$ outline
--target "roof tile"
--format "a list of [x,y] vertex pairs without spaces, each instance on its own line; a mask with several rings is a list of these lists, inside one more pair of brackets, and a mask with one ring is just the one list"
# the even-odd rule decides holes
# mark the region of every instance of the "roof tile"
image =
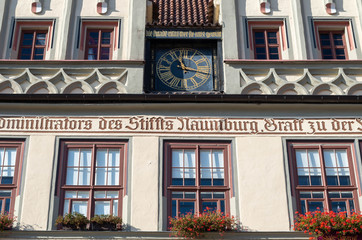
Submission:
[[153,21],[152,26],[175,27],[212,27],[219,26],[219,24],[214,24],[213,19],[214,13],[213,0],[152,0],[153,4]]

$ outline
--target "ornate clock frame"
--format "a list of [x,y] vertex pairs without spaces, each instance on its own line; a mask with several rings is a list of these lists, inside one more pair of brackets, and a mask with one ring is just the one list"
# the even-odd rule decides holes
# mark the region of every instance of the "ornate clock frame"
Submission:
[[[222,64],[222,60],[217,57],[221,55],[221,41],[217,40],[193,39],[148,39],[146,42],[146,49],[145,60],[146,58],[144,92],[222,92],[221,68]],[[186,55],[180,59],[181,53],[185,54],[186,49]]]

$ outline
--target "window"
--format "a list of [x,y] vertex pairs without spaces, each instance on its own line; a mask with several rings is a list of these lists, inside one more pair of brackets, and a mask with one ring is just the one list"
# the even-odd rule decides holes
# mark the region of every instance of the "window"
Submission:
[[254,30],[253,35],[254,39],[255,59],[280,59],[280,46],[278,34],[278,30],[263,30],[257,29],[259,30]]
[[52,48],[52,42],[54,31],[53,33],[54,20],[41,21],[29,20],[16,20],[15,22],[16,26],[13,37],[12,46],[12,58],[15,58],[23,60],[42,60],[46,59],[47,52]]
[[320,31],[319,34],[321,50],[322,55],[322,59],[346,59],[346,43],[345,39],[344,32],[338,31]]
[[45,55],[46,50],[47,36],[47,31],[39,30],[28,30],[22,32],[19,48],[19,59],[28,60],[43,60]]
[[61,184],[60,189],[62,202],[60,211],[62,215],[72,212],[78,212],[86,216],[91,217],[95,215],[109,214],[117,216],[121,216],[122,199],[124,195],[124,174],[123,174],[126,143],[100,142],[89,143],[83,142],[62,142],[62,159],[60,172],[61,180]]
[[91,29],[87,31],[86,50],[85,59],[90,60],[107,60],[111,59],[112,39],[112,30],[98,29]]
[[285,19],[278,20],[269,21],[261,20],[247,20],[248,27],[248,31],[247,44],[248,48],[250,42],[250,47],[251,53],[254,57],[254,59],[274,60],[278,60],[284,58],[281,56],[287,54],[288,43],[287,38],[287,34],[285,24]]
[[23,146],[23,142],[0,141],[0,206],[1,214],[14,213],[14,203],[16,195],[19,193],[20,173],[20,165],[21,167],[20,160],[22,158]]
[[172,217],[179,216],[190,212],[195,213],[202,212],[208,208],[211,210],[219,210],[222,212],[229,212],[230,185],[229,178],[229,159],[230,145],[222,143],[221,144],[213,143],[175,143],[167,142],[165,145],[166,154],[165,163],[166,163],[165,174],[167,184],[166,189],[168,201],[168,215]]
[[357,188],[354,174],[352,156],[352,144],[324,143],[313,144],[311,143],[289,143],[289,154],[291,160],[290,165],[292,168],[291,172],[294,177],[293,180],[295,188],[294,191],[297,201],[297,205],[301,214],[310,211],[315,211],[319,209],[322,211],[329,211],[340,212],[345,211],[349,214],[355,211],[359,211],[357,197]]
[[81,20],[81,28],[78,33],[78,38],[80,40],[77,46],[80,50],[80,54],[78,57],[83,59],[90,60],[111,60],[117,48],[120,48],[119,44],[120,28],[121,24],[120,20],[104,20],[103,22],[99,21]]

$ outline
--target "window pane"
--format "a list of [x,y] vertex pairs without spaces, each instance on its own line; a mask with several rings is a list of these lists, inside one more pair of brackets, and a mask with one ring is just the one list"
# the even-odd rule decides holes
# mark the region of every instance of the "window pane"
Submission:
[[308,161],[307,154],[306,150],[296,150],[296,157],[297,163],[297,167],[308,167]]
[[33,59],[38,60],[42,60],[44,56],[44,48],[35,48],[34,52],[34,56]]
[[80,162],[80,166],[85,166],[90,167],[91,165],[91,161],[92,151],[89,149],[81,149]]
[[46,34],[44,33],[38,33],[36,36],[36,43],[34,44],[39,45],[40,45],[44,46],[46,42]]
[[78,198],[89,198],[89,192],[87,191],[79,191],[77,195],[78,195]]
[[11,184],[13,183],[13,179],[15,168],[16,167],[3,167],[2,169],[1,167],[2,173],[1,184]]
[[195,151],[193,150],[185,150],[184,152],[185,162],[184,160],[185,167],[195,167]]
[[211,169],[202,169],[200,170],[201,176],[201,185],[211,186],[212,185],[211,180],[212,175],[210,174],[212,174]]
[[207,211],[217,211],[217,202],[202,202],[202,212]]
[[69,213],[69,204],[70,200],[65,200],[64,202],[63,215],[65,215]]
[[108,180],[107,185],[119,185],[119,169],[117,168],[110,168],[112,169],[108,169]]
[[213,197],[215,199],[221,198],[225,198],[225,193],[221,192],[214,192]]
[[103,60],[108,60],[110,57],[110,48],[101,48],[100,59]]
[[266,52],[266,48],[264,47],[257,47],[256,49],[256,53],[259,54],[265,54]]
[[32,46],[33,40],[33,33],[24,33],[23,38],[23,40],[22,45],[25,46]]
[[203,167],[211,167],[211,154],[210,150],[200,150],[200,166]]
[[106,198],[106,191],[95,191],[94,194],[94,198]]
[[73,201],[72,204],[72,213],[77,212],[82,214],[86,216],[87,216],[87,202],[85,201]]
[[347,201],[349,202],[350,212],[354,212],[355,210],[354,205],[354,201],[352,200]]
[[300,201],[301,205],[301,213],[304,214],[306,213],[306,204],[305,206],[306,201],[304,200],[302,200]]
[[97,150],[96,165],[98,167],[104,167],[106,166],[107,156],[107,150],[102,149],[102,150],[98,149],[100,150]]
[[255,40],[255,44],[265,44],[264,33],[265,32],[255,32],[254,34]]
[[98,52],[98,48],[89,48],[88,51],[88,60],[97,60]]
[[115,167],[119,167],[120,165],[120,153],[119,149],[111,149],[113,150],[109,150],[108,155],[109,153],[108,160],[108,166]]
[[0,197],[10,197],[11,195],[11,191],[5,190],[0,190]]
[[196,197],[196,193],[192,192],[185,192],[185,194],[184,198],[187,199],[195,199]]
[[311,198],[311,193],[309,192],[300,192],[300,198]]
[[337,167],[334,151],[335,150],[324,150],[323,155],[324,153],[325,165],[327,167]]
[[310,167],[320,167],[320,160],[318,150],[308,150],[309,163]]
[[110,201],[95,201],[95,215],[107,215],[111,214],[110,209]]
[[213,172],[213,185],[215,186],[219,186],[224,185],[224,170],[222,169],[214,169]]
[[65,194],[65,198],[77,198],[77,192],[75,191],[66,191]]
[[213,167],[224,167],[224,160],[223,151],[221,150],[213,150]]
[[102,32],[102,44],[110,44],[111,34],[110,32]]
[[117,191],[107,191],[107,198],[118,198],[119,194],[119,192]]
[[79,149],[70,149],[68,152],[68,159],[67,166],[79,166]]
[[186,202],[180,201],[179,204],[179,211],[180,215],[184,215],[188,213],[194,214],[194,211],[195,207],[194,206],[194,202]]
[[324,211],[323,202],[314,202],[310,201],[309,203],[308,201],[308,208],[310,209],[307,209],[311,212],[318,211]]
[[212,196],[212,192],[202,192],[201,195],[201,199],[212,199],[213,197]]
[[30,48],[22,48],[21,51],[20,59],[26,59],[24,60],[31,59],[31,53],[32,49]]
[[177,207],[177,201],[176,200],[172,200],[172,207],[171,205],[172,211],[172,216],[171,214],[172,218],[173,218],[177,216],[177,209],[176,211]]
[[336,150],[337,161],[338,167],[347,167],[349,166],[348,163],[347,153],[346,150]]
[[14,166],[16,162],[16,149],[14,148],[7,148],[5,154],[3,165],[10,165]]
[[172,150],[172,167],[183,167],[183,151],[181,150]]
[[312,192],[312,197],[315,198],[324,198],[324,193],[322,192]]
[[184,185],[189,186],[195,186],[195,180],[196,176],[195,169],[185,169],[185,181]]
[[338,202],[332,201],[334,202],[331,202],[332,207],[332,211],[337,212],[343,212],[347,211],[346,202],[342,201],[336,201]]
[[80,168],[79,171],[79,185],[90,185],[90,168]]
[[340,198],[340,192],[329,192],[328,194],[329,198]]
[[351,192],[342,192],[341,195],[342,198],[353,198],[353,193]]
[[117,216],[118,216],[118,200],[114,200],[113,203],[113,208],[112,215]]
[[70,168],[68,168],[67,171],[66,181],[66,185],[77,185],[78,183],[78,169]]
[[106,169],[104,168],[97,168],[96,171],[96,180],[95,184],[98,185],[106,185]]
[[98,38],[99,34],[97,30],[96,32],[90,32],[89,34],[89,38],[88,43],[91,45],[96,45],[98,44],[98,40],[99,36]]

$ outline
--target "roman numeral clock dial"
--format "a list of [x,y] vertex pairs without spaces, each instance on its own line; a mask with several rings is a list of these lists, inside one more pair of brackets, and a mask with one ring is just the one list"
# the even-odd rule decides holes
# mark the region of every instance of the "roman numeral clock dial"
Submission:
[[177,49],[164,50],[156,53],[155,89],[162,91],[208,91],[213,90],[213,74],[212,55],[211,50],[200,50],[189,48],[175,48]]

